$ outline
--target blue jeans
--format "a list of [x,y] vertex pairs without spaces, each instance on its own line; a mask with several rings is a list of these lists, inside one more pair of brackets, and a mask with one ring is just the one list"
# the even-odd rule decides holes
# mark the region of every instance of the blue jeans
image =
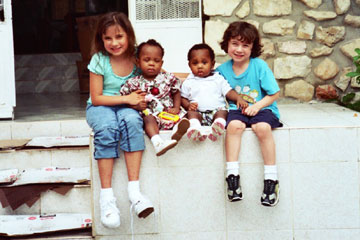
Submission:
[[117,158],[119,155],[118,151],[119,141],[120,143],[120,149],[127,152],[141,151],[145,149],[143,126],[143,121],[137,110],[135,110],[124,106],[95,106],[88,104],[86,111],[86,118],[87,122],[94,132],[94,159],[111,158]]

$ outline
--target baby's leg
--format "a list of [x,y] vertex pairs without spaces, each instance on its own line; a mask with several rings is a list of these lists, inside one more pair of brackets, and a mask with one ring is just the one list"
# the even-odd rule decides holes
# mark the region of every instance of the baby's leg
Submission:
[[148,115],[143,117],[144,123],[144,129],[149,138],[153,137],[155,135],[159,134],[159,127],[157,122],[154,116],[152,115]]
[[196,111],[188,111],[187,115],[190,122],[190,126],[187,131],[187,137],[195,141],[203,141],[205,140],[207,136],[201,132],[201,125],[202,117],[200,113]]
[[212,133],[208,136],[210,140],[215,141],[217,140],[219,136],[220,136],[225,132],[225,128],[227,115],[228,112],[225,110],[220,110],[216,112],[213,118],[213,122],[211,126],[212,132]]
[[168,140],[164,140],[160,137],[159,132],[159,126],[157,121],[155,117],[151,115],[148,115],[143,118],[144,120],[145,131],[148,136],[150,139],[154,147],[157,156],[159,156],[165,153],[172,148],[176,146],[177,142],[177,141],[172,139]]
[[193,119],[197,119],[200,123],[202,120],[202,118],[199,112],[195,111],[188,111],[187,113],[187,117],[189,120]]

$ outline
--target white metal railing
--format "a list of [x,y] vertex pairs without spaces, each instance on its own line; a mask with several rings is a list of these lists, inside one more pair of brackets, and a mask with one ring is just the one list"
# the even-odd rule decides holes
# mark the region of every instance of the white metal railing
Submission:
[[200,8],[201,0],[136,0],[135,6],[136,12],[136,20],[156,20],[177,19],[200,19]]

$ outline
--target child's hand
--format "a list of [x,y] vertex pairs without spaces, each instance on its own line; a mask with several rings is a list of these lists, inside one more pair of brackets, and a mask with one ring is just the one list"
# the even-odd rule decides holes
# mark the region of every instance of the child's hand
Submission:
[[260,109],[256,106],[256,104],[249,106],[245,109],[243,110],[243,114],[250,116],[254,116],[258,113]]
[[191,102],[188,108],[189,111],[196,111],[198,108],[198,103],[194,102]]
[[242,110],[243,112],[248,106],[248,102],[244,100],[241,96],[242,95],[238,95],[236,102],[237,108],[239,108],[239,106]]
[[179,107],[175,107],[173,108],[169,108],[167,111],[172,114],[178,114],[180,112],[180,108]]
[[145,102],[145,97],[146,93],[141,91],[142,90],[137,90],[133,92],[128,95],[127,96],[128,104],[133,105],[137,105],[143,103],[147,104]]

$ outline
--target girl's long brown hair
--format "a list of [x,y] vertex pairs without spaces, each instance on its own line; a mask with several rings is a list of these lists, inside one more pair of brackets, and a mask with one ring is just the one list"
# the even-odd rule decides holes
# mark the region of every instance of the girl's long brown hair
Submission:
[[99,52],[103,53],[105,55],[109,55],[107,51],[105,50],[104,43],[102,39],[102,35],[105,34],[108,27],[115,25],[119,25],[126,33],[128,38],[128,48],[125,53],[129,57],[135,55],[136,43],[135,34],[131,23],[128,18],[124,13],[118,12],[110,12],[101,16],[98,22],[97,27],[92,46],[92,55]]

